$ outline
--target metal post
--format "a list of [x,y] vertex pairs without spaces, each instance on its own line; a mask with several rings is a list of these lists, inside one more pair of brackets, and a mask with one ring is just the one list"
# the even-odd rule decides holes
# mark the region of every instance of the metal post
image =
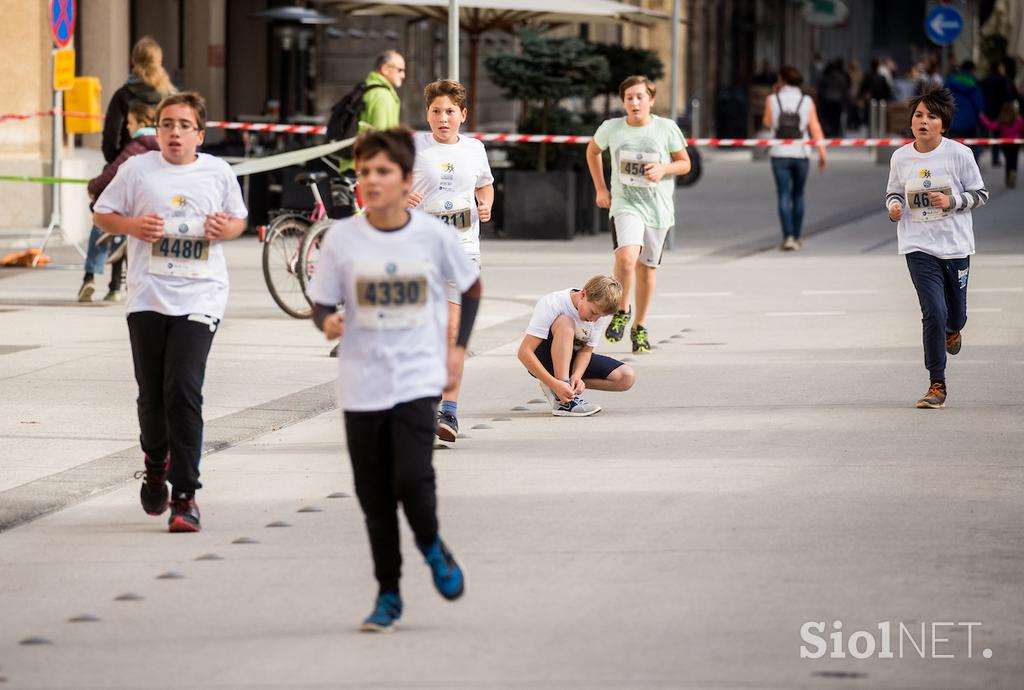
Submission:
[[680,40],[681,6],[682,0],[673,0],[671,62],[671,96],[670,116],[673,121],[677,121],[678,111],[678,103],[680,88],[679,60]]
[[700,138],[701,128],[701,120],[700,118],[701,106],[699,98],[692,98],[690,103],[691,105],[691,136],[694,138]]
[[[62,122],[60,114],[62,110],[62,92],[54,89],[53,104],[53,114],[51,118],[52,132],[51,178],[59,178],[61,174],[61,134]],[[50,222],[39,249],[39,253],[33,258],[32,267],[36,266],[43,253],[54,230],[61,226],[60,183],[54,182],[51,186],[51,213]]]
[[459,55],[459,7],[458,0],[449,0],[448,35],[448,78],[452,80],[458,81],[460,64]]
[[[873,139],[878,137],[878,121],[879,113],[878,100],[872,98],[869,102],[868,138]],[[874,158],[876,154],[876,147],[873,146],[868,149],[870,157]]]

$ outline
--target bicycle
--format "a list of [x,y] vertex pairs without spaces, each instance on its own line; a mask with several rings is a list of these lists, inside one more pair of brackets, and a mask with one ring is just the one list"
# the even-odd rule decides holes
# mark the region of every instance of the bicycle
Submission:
[[[304,238],[300,252],[299,265],[300,278],[304,281],[304,286],[308,284],[315,272],[323,239],[331,226],[331,223],[315,225],[308,230]],[[357,184],[354,178],[342,177],[342,185],[339,202],[343,206],[348,207],[354,216],[364,213]]]
[[315,202],[313,210],[307,215],[299,212],[287,211],[275,217],[266,229],[263,239],[262,268],[266,284],[273,300],[288,315],[298,319],[312,318],[312,304],[306,294],[307,281],[303,273],[300,259],[304,238],[313,227],[327,227],[331,222],[317,184],[328,176],[325,172],[304,172],[295,177],[296,184],[306,185],[310,190]]

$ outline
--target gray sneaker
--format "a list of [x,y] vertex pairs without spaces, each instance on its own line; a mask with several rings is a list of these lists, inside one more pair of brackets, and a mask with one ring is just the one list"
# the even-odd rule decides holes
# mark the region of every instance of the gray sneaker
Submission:
[[92,297],[95,291],[95,283],[91,280],[83,282],[78,294],[78,302],[83,303],[88,303],[92,302]]
[[602,408],[595,404],[589,402],[576,395],[569,403],[561,403],[553,409],[552,413],[554,416],[571,417],[580,417],[589,416],[599,412]]

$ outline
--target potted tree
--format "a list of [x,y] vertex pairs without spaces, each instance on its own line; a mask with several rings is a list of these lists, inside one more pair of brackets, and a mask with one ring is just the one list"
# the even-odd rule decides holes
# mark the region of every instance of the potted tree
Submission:
[[[521,47],[520,53],[502,52],[489,56],[485,62],[491,81],[502,90],[506,98],[520,100],[525,104],[519,130],[524,133],[591,134],[595,125],[559,106],[561,100],[574,97],[588,99],[597,94],[609,73],[607,60],[596,53],[593,44],[574,38],[546,38],[531,29],[518,31]],[[577,227],[577,176],[584,164],[582,147],[552,146],[543,143],[522,145],[509,152],[514,167],[505,172],[502,227],[507,236],[522,239],[571,239]]]

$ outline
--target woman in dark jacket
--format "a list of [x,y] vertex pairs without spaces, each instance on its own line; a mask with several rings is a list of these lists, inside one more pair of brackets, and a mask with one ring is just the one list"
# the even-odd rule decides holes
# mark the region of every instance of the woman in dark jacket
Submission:
[[166,71],[162,65],[162,49],[153,38],[147,36],[140,39],[133,48],[131,57],[132,73],[126,82],[113,95],[107,109],[102,137],[102,152],[107,163],[113,162],[126,145],[131,141],[127,126],[127,115],[132,103],[138,101],[155,107],[162,99],[176,91]]

